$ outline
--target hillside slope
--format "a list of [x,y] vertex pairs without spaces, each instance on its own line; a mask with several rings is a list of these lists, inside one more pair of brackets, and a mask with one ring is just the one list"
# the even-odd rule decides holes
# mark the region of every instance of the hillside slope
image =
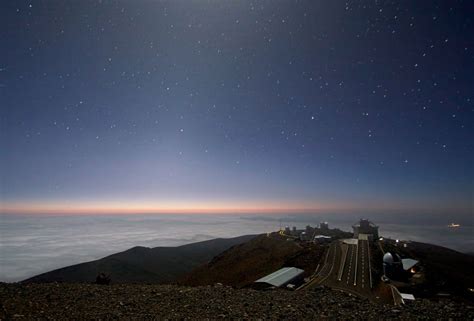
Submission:
[[270,235],[261,235],[247,242],[231,248],[217,256],[210,262],[197,268],[179,280],[178,283],[182,285],[194,286],[218,283],[239,287],[245,286],[266,275],[284,266],[293,266],[305,269],[308,275],[314,271],[326,247],[324,247],[312,244],[302,245],[294,241],[290,241],[274,232]]
[[194,268],[209,261],[215,256],[231,247],[248,241],[255,237],[254,234],[226,239],[216,239],[174,247],[159,247],[153,248],[137,247],[93,261],[70,266],[44,273],[22,281],[26,283],[65,282],[94,282],[98,273],[104,273],[110,276],[113,283],[160,283],[171,282],[189,272]]

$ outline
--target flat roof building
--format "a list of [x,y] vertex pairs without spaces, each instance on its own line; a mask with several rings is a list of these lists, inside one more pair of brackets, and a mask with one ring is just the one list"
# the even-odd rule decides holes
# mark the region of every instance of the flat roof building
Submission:
[[400,260],[402,261],[402,266],[405,271],[411,270],[414,267],[419,263],[419,261],[414,259],[408,258]]
[[276,287],[282,287],[294,282],[300,282],[303,278],[304,270],[293,267],[285,267],[270,274],[255,281],[255,283],[264,283]]
[[405,303],[407,302],[405,301],[414,301],[415,299],[414,295],[412,294],[404,293],[400,293],[401,299],[402,297],[402,302]]
[[315,235],[313,239],[313,242],[318,243],[330,243],[332,241],[332,237],[331,236],[321,235]]

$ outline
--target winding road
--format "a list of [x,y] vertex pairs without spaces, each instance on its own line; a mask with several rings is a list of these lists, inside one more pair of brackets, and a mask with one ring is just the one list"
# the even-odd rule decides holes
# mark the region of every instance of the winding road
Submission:
[[365,297],[370,297],[373,295],[372,290],[372,283],[369,241],[366,239],[350,239],[345,241],[337,240],[332,242],[328,249],[324,263],[321,268],[317,272],[311,281],[306,284],[305,287],[310,287],[319,285],[323,285],[342,290]]

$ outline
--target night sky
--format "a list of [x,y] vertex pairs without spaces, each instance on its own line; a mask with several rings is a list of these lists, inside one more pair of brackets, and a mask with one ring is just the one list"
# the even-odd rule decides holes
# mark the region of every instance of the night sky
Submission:
[[193,0],[142,1],[0,1],[0,90],[1,120],[0,157],[2,212],[72,212],[287,211],[437,211],[473,214],[474,143],[474,3],[470,1],[243,1]]

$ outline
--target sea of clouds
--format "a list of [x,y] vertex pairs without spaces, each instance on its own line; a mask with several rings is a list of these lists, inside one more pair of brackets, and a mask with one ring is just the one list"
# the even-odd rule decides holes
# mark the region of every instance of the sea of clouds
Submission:
[[[342,214],[316,215],[281,215],[277,216],[263,215],[114,215],[80,216],[38,216],[0,215],[0,282],[15,282],[54,269],[82,262],[94,260],[136,246],[156,247],[161,246],[176,246],[221,237],[232,237],[247,234],[256,234],[279,230],[279,226],[296,226],[303,229],[306,225],[316,226],[321,221],[328,221],[331,227],[337,227],[351,232],[351,225],[360,218],[356,215]],[[448,221],[441,216],[434,217],[424,216],[402,216],[378,215],[370,218],[380,225],[380,234],[386,237],[398,238],[437,244],[465,252],[474,251],[474,225],[471,219],[464,219],[462,228],[456,229],[447,228]]]

